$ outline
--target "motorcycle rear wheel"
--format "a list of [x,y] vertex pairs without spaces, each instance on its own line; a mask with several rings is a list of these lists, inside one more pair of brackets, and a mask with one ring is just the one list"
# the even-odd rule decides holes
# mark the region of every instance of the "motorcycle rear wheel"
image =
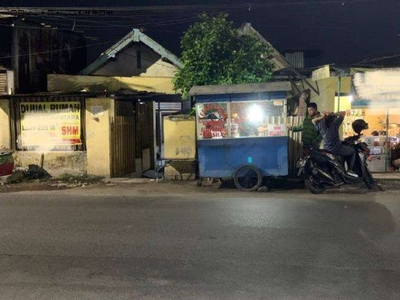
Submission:
[[305,177],[305,185],[306,187],[311,193],[316,194],[321,194],[325,192],[325,188],[316,177],[312,175],[309,175]]

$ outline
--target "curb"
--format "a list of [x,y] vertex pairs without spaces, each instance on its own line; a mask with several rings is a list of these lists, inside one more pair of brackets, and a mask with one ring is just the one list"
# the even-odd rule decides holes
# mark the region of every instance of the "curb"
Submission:
[[137,184],[154,182],[155,180],[156,179],[140,178],[113,178],[109,179],[103,179],[102,182],[104,182],[106,184]]

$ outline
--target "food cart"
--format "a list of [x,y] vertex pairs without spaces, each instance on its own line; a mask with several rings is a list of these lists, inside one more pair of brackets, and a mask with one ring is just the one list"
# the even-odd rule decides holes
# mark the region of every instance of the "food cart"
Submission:
[[263,179],[269,176],[283,176],[288,175],[288,150],[289,138],[287,134],[287,108],[286,104],[287,92],[292,90],[290,82],[273,82],[269,83],[205,86],[195,86],[190,91],[190,95],[194,97],[196,105],[196,127],[198,159],[200,182],[205,178],[233,178],[237,188],[250,191],[256,190],[261,186]]

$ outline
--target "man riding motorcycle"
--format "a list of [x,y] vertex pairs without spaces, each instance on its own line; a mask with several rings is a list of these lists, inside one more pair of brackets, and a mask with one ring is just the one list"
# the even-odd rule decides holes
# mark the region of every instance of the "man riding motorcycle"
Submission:
[[339,128],[343,121],[346,114],[345,110],[335,113],[331,113],[325,112],[318,117],[312,119],[313,124],[314,124],[321,134],[324,140],[324,148],[331,153],[338,156],[342,156],[346,159],[348,167],[347,174],[354,177],[359,177],[353,170],[356,154],[355,150],[349,146],[343,145],[340,139],[339,134]]

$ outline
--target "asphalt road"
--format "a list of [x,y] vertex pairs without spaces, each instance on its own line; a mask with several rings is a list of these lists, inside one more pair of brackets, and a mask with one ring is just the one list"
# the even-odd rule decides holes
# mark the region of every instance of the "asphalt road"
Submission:
[[212,187],[197,188],[193,183],[142,184],[139,185],[96,186],[59,191],[43,191],[0,194],[0,299],[364,299],[400,299],[400,236],[398,226],[400,219],[400,191],[391,191],[367,193],[361,190],[331,191],[323,195],[311,195],[305,190],[278,190],[267,193],[247,193],[234,190],[223,190]]

